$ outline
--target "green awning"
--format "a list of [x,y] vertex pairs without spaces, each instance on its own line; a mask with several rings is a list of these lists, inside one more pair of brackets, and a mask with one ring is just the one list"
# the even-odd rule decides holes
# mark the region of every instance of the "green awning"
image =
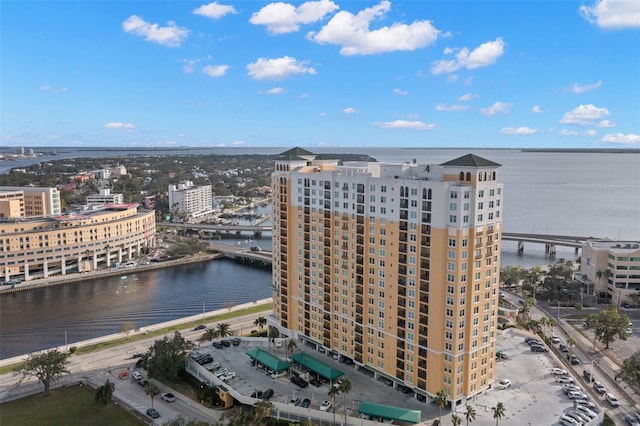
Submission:
[[344,372],[336,369],[325,363],[315,358],[303,353],[297,353],[292,356],[292,359],[306,368],[324,377],[329,380],[334,380],[344,375]]
[[247,355],[259,362],[263,364],[275,372],[279,372],[290,369],[290,364],[287,362],[259,348],[256,348],[246,352]]
[[379,417],[385,419],[389,419],[416,424],[421,422],[421,411],[417,410],[411,410],[398,407],[364,401],[359,406],[358,411],[359,413],[368,415],[374,417]]

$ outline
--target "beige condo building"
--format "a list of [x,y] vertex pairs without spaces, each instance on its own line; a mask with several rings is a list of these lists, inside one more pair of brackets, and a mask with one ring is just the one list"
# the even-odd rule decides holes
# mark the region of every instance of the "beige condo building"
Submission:
[[2,186],[0,189],[0,217],[14,218],[19,217],[52,215],[60,213],[62,208],[60,193],[57,188],[37,187],[12,187]]
[[407,386],[430,399],[443,389],[454,406],[489,388],[494,380],[502,219],[503,186],[498,179],[499,164],[471,154],[440,164],[419,164],[416,160],[402,164],[389,164],[339,161],[296,148],[282,154],[272,175],[273,201],[273,268],[274,312],[268,323],[282,333],[352,358],[357,365],[392,380],[395,386]]
[[80,212],[66,213],[54,216],[0,220],[0,283],[22,281],[76,272],[86,272],[105,267],[131,259],[141,254],[144,250],[155,246],[155,211],[139,210],[137,204],[122,204],[120,205],[106,205]]

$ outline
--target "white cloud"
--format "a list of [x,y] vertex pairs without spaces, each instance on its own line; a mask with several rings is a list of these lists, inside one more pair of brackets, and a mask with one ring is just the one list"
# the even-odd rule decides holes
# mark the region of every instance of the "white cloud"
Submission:
[[120,130],[124,130],[130,132],[134,131],[137,129],[136,128],[133,124],[129,123],[117,122],[109,122],[105,124],[106,129]]
[[219,77],[225,75],[227,71],[230,67],[227,65],[206,65],[202,70],[202,72],[210,76],[211,77]]
[[582,137],[587,136],[592,137],[596,135],[596,131],[592,129],[587,130],[583,132],[579,132],[574,130],[570,130],[564,129],[560,131],[560,135],[563,136],[573,136]]
[[233,146],[235,146],[244,145],[245,143],[244,141],[238,140],[239,141],[234,141],[230,144]]
[[480,111],[483,114],[487,116],[491,116],[499,114],[507,114],[511,106],[510,103],[499,102],[495,102],[493,105],[487,108],[481,108]]
[[477,98],[477,95],[471,93],[467,93],[459,97],[457,100],[463,102],[467,102]]
[[567,90],[572,92],[578,94],[584,93],[598,88],[602,86],[602,80],[600,80],[595,83],[586,85],[580,85],[577,83],[575,83],[567,89]]
[[380,128],[387,129],[399,129],[422,130],[432,130],[438,127],[434,124],[426,124],[420,121],[395,120],[391,122],[374,122],[373,125]]
[[281,87],[276,87],[266,91],[265,93],[273,95],[279,95],[283,93],[284,93],[285,89]]
[[601,142],[605,143],[618,144],[629,145],[636,144],[640,143],[640,135],[636,134],[630,134],[617,133],[613,134],[607,134],[602,138]]
[[437,61],[431,69],[432,74],[436,75],[453,72],[463,68],[472,69],[488,66],[496,62],[498,58],[504,54],[505,44],[502,38],[495,38],[497,40],[485,42],[472,51],[466,47],[453,49],[448,47],[444,51],[445,55],[455,54],[454,59]]
[[178,47],[188,37],[189,31],[185,28],[179,27],[173,22],[169,20],[167,27],[159,27],[158,24],[151,24],[146,22],[141,18],[135,15],[131,15],[122,25],[125,32],[130,33],[144,37],[146,41],[153,42],[168,47]]
[[408,93],[409,92],[399,89],[394,89],[394,93],[401,96],[406,96]]
[[348,107],[344,109],[343,110],[342,112],[346,114],[356,114],[360,112],[360,111],[352,107]]
[[436,40],[441,33],[428,20],[416,21],[410,24],[398,23],[376,29],[370,29],[370,23],[376,19],[382,19],[391,8],[391,3],[385,0],[372,7],[361,10],[355,15],[346,11],[341,11],[335,14],[327,24],[317,33],[311,32],[307,35],[309,39],[321,44],[327,43],[341,46],[340,53],[347,56],[354,55],[366,55],[397,51],[411,51],[428,46]]
[[280,2],[270,3],[252,15],[249,22],[255,25],[262,25],[266,26],[268,32],[275,34],[281,34],[299,31],[300,24],[309,24],[323,19],[326,14],[330,13],[339,8],[336,4],[329,0],[322,0],[318,1],[310,1],[303,3],[297,7],[286,3]]
[[592,6],[588,6],[584,5],[579,8],[579,11],[586,20],[595,25],[601,28],[610,29],[635,28],[640,27],[640,3],[636,0],[596,0]]
[[41,85],[39,90],[46,91],[57,93],[64,93],[68,92],[68,89],[66,87],[58,88],[53,87],[48,85]]
[[532,113],[542,113],[543,111],[541,107],[537,105],[534,105],[532,108]]
[[193,10],[194,14],[202,16],[216,20],[228,14],[235,14],[237,13],[236,9],[232,6],[218,4],[217,2],[213,2],[208,4],[201,6]]
[[437,104],[434,108],[438,111],[452,112],[450,111],[460,111],[467,110],[469,107],[465,105],[461,105],[453,104],[454,105]]
[[196,71],[196,66],[199,62],[199,60],[193,59],[182,59],[178,61],[183,63],[183,65],[182,69],[184,73],[190,74]]
[[534,134],[538,133],[538,129],[526,127],[527,126],[524,126],[520,127],[506,127],[501,129],[499,133],[503,134],[516,135],[525,135]]
[[616,123],[610,120],[603,120],[596,124],[597,127],[604,128],[609,128],[616,127]]
[[280,80],[288,78],[294,75],[303,74],[308,74],[315,75],[316,72],[314,68],[306,66],[307,61],[299,61],[292,57],[284,56],[284,57],[272,59],[263,58],[259,58],[256,62],[248,64],[246,68],[250,77],[257,80],[262,80],[266,79],[275,80]]
[[607,116],[610,114],[607,108],[599,108],[591,104],[586,105],[581,105],[568,112],[567,111],[559,121],[564,124],[585,125],[592,125],[595,121]]

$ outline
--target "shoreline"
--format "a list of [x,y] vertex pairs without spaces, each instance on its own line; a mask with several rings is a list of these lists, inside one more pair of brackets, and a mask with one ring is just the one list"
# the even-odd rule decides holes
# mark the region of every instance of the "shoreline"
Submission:
[[[82,348],[120,339],[130,339],[135,336],[145,336],[158,330],[167,329],[203,320],[203,313],[193,315],[159,323],[153,324],[135,329],[130,332],[120,332],[85,340],[49,348],[34,352],[32,353],[38,353],[45,352],[49,350],[56,349],[62,352],[67,352],[70,347]],[[214,317],[235,312],[254,307],[271,304],[274,299],[268,298],[237,305],[230,308],[222,308],[204,313],[204,321],[210,321]],[[10,365],[23,362],[30,353],[26,353],[8,358],[0,359],[0,367],[4,367]],[[185,329],[179,329],[178,331],[185,331]]]
[[206,262],[222,258],[225,256],[219,252],[215,254],[199,255],[191,257],[172,260],[146,265],[138,265],[131,267],[126,267],[115,269],[102,269],[93,271],[51,276],[52,277],[34,279],[17,284],[0,288],[0,296],[25,291],[59,285],[93,280],[104,277],[121,276],[136,273],[168,268],[195,263]]

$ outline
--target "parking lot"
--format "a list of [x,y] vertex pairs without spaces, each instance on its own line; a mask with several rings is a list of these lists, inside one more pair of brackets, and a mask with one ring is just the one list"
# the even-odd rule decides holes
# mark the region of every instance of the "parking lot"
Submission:
[[[556,425],[561,415],[573,409],[573,402],[567,397],[551,372],[552,367],[561,367],[552,353],[533,353],[524,339],[526,333],[513,329],[502,332],[498,339],[498,346],[509,358],[497,360],[496,383],[503,379],[509,379],[512,383],[506,390],[495,387],[467,402],[476,409],[477,416],[473,425],[495,425],[491,408],[501,401],[506,406],[506,413],[500,423],[508,425]],[[203,344],[199,350],[211,353],[214,360],[229,371],[235,373],[235,377],[227,380],[228,385],[247,397],[258,391],[273,390],[272,401],[287,404],[294,400],[298,404],[308,399],[308,408],[318,410],[323,402],[331,399],[328,394],[329,384],[318,387],[311,385],[303,389],[291,383],[289,374],[274,379],[265,370],[252,365],[250,357],[245,354],[248,350],[260,348],[273,354],[284,360],[289,354],[284,346],[276,348],[265,339],[255,338],[243,338],[239,345],[216,349],[210,344]],[[336,420],[341,419],[344,414],[357,416],[357,410],[361,401],[369,401],[421,411],[423,423],[429,424],[438,417],[438,408],[434,403],[418,401],[414,394],[405,394],[399,389],[388,385],[384,379],[374,379],[369,372],[335,360],[329,356],[299,342],[294,352],[302,352],[344,372],[352,384],[352,390],[346,395],[337,395],[334,406],[328,410],[336,413]],[[443,409],[443,424],[449,424],[451,413]],[[459,406],[456,410],[459,416],[464,416],[465,406]]]

